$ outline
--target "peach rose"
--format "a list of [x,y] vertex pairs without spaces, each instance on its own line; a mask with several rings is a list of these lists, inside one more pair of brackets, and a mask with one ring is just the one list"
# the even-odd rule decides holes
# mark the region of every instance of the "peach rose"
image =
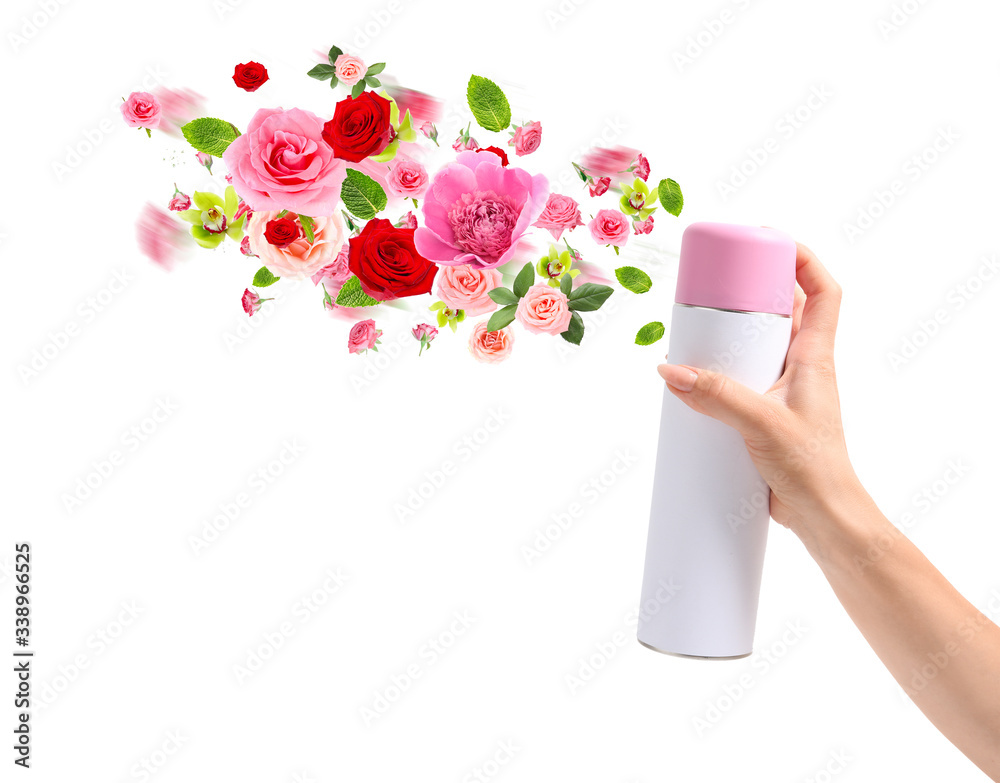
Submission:
[[510,355],[514,340],[513,330],[508,327],[492,332],[487,332],[487,321],[483,320],[476,324],[470,337],[469,344],[469,350],[476,360],[486,363],[500,363]]
[[572,316],[566,295],[560,290],[545,283],[532,285],[518,303],[515,316],[526,330],[533,333],[558,334],[566,330]]
[[[310,244],[303,230],[295,241],[281,249],[272,244],[265,238],[265,231],[268,223],[280,213],[273,211],[260,211],[253,214],[247,229],[250,250],[257,255],[268,269],[277,276],[298,278],[308,276],[334,262],[346,240],[345,226],[340,214],[314,218],[314,241]],[[290,212],[285,216],[294,220],[298,217],[295,213]]]
[[367,69],[363,60],[358,56],[342,53],[336,59],[334,65],[336,78],[347,86],[353,86],[364,77]]
[[502,284],[502,275],[497,269],[477,269],[466,263],[455,266],[440,266],[436,278],[436,294],[451,309],[463,309],[467,315],[478,315],[494,311],[497,305],[487,294]]

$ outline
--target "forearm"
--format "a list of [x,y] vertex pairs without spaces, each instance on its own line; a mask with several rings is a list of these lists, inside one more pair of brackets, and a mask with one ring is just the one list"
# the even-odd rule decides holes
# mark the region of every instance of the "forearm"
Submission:
[[845,609],[883,663],[913,701],[945,736],[992,778],[1000,781],[1000,629],[960,594],[905,535],[887,520],[859,484],[842,493],[794,529],[823,571]]

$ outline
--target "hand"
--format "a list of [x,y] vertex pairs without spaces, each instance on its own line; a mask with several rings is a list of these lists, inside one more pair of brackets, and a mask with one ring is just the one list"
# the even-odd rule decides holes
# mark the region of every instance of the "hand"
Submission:
[[719,373],[683,365],[662,364],[657,368],[671,392],[690,407],[737,429],[743,437],[750,455],[771,490],[771,517],[800,534],[805,526],[836,499],[861,488],[849,459],[843,434],[834,367],[834,340],[841,300],[841,288],[810,250],[797,242],[796,276],[797,280],[790,346],[782,376],[765,394],[759,394]]

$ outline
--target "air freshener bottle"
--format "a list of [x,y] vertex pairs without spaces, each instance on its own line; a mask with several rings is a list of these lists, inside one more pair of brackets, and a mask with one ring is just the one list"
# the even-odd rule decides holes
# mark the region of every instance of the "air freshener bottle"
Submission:
[[[752,649],[769,519],[769,489],[752,462],[738,431],[690,408],[664,388],[637,638],[646,647],[665,653],[704,658],[732,658],[748,656]],[[668,346],[669,362],[717,371],[762,394],[781,376],[790,339],[795,285],[796,245],[789,236],[768,228],[704,222],[690,225],[683,234]]]

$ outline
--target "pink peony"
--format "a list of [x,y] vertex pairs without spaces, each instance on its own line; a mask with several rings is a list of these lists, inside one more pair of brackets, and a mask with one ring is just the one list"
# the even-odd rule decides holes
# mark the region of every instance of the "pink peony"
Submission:
[[627,241],[630,234],[630,227],[628,219],[619,210],[600,209],[588,225],[592,237],[598,244],[622,247]]
[[349,352],[354,353],[362,352],[370,349],[374,349],[377,342],[382,333],[382,331],[375,328],[375,321],[371,319],[358,321],[352,328],[349,334],[348,344]]
[[397,158],[390,167],[387,179],[388,188],[391,193],[406,198],[420,198],[428,187],[429,181],[427,172],[423,165],[414,160],[406,158]]
[[319,269],[311,275],[311,279],[316,286],[323,285],[329,294],[334,295],[343,285],[351,274],[348,266],[349,244],[345,242],[335,259],[327,265]]
[[526,330],[533,333],[558,334],[566,330],[572,316],[566,295],[558,288],[554,288],[546,283],[532,285],[518,303],[515,316]]
[[544,175],[532,175],[520,168],[502,166],[500,158],[495,153],[467,151],[458,154],[455,161],[437,172],[423,202],[423,226],[417,228],[414,237],[417,250],[426,258],[441,265],[469,264],[479,268],[493,268],[510,261],[521,238],[543,210],[548,193],[548,182]]
[[156,129],[160,125],[162,109],[159,100],[152,94],[148,92],[132,92],[120,107],[122,115],[127,125],[134,128]]
[[364,78],[367,68],[363,60],[359,57],[345,53],[341,53],[334,62],[335,74],[338,80],[347,86],[353,86],[363,78]]
[[186,235],[184,231],[168,212],[152,204],[147,204],[136,224],[138,244],[142,253],[155,263],[167,270],[172,268],[179,247]]
[[486,363],[499,363],[506,359],[511,353],[514,341],[514,332],[509,326],[498,331],[492,332],[487,332],[487,321],[483,320],[477,323],[473,329],[468,346],[471,354],[476,360]]
[[440,267],[435,279],[436,285],[436,295],[450,308],[455,310],[462,309],[468,315],[477,315],[494,311],[498,305],[487,295],[490,291],[502,285],[502,275],[498,270],[478,268],[467,264]]
[[334,157],[333,150],[322,138],[323,121],[313,113],[294,108],[287,111],[279,109],[260,109],[253,116],[245,133],[233,141],[225,152],[223,158],[232,175],[235,189],[253,210],[287,210],[313,217],[333,214],[337,209],[341,187],[346,174],[346,162]]
[[534,225],[540,228],[548,229],[556,241],[560,240],[563,231],[570,231],[576,227],[583,225],[578,203],[571,197],[556,193],[551,193],[545,207],[539,218]]
[[542,127],[540,122],[534,121],[517,127],[512,138],[508,142],[508,146],[514,146],[515,152],[518,156],[526,155],[536,151],[539,146],[541,141]]
[[[334,261],[345,242],[346,236],[344,222],[337,212],[329,217],[314,217],[314,241],[310,243],[304,231],[299,232],[299,237],[283,248],[270,243],[265,235],[267,224],[276,219],[278,211],[255,212],[247,228],[250,250],[261,258],[262,263],[276,276],[299,277],[308,276]],[[294,220],[298,217],[295,213],[289,213],[285,216]]]
[[611,182],[610,177],[602,177],[595,179],[591,178],[588,182],[588,186],[591,197],[598,197],[608,191]]

